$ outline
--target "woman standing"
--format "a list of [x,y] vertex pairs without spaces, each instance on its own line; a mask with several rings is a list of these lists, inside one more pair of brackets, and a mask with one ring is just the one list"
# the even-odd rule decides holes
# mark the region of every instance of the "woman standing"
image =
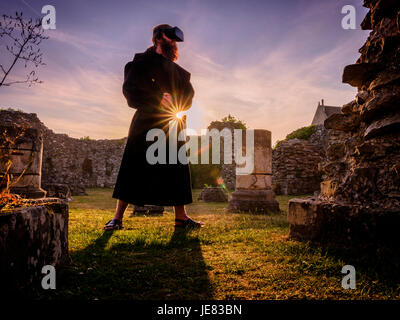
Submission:
[[[126,207],[130,204],[142,206],[147,205],[174,206],[175,216],[175,226],[185,228],[198,228],[202,226],[202,222],[197,222],[186,215],[185,205],[192,202],[192,195],[189,165],[180,163],[172,164],[168,161],[170,154],[166,154],[167,164],[149,164],[146,158],[146,150],[152,142],[146,141],[146,133],[152,129],[161,129],[166,133],[168,146],[169,140],[168,134],[170,121],[175,121],[179,132],[183,127],[183,123],[175,116],[178,112],[187,110],[191,107],[194,91],[190,81],[190,73],[174,62],[178,57],[177,41],[183,41],[183,33],[179,28],[164,24],[154,27],[153,32],[153,46],[149,48],[143,53],[136,54],[133,60],[125,66],[124,74],[123,93],[130,107],[137,109],[130,126],[128,137],[112,198],[118,199],[114,218],[108,222],[104,228],[106,230],[114,230],[123,228],[122,220]],[[176,151],[182,143],[174,141],[177,145]]]

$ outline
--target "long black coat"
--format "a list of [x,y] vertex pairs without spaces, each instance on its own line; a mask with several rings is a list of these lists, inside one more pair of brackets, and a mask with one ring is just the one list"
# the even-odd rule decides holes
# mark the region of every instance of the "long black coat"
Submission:
[[[132,61],[126,64],[124,74],[123,93],[130,107],[137,109],[134,115],[130,126],[128,138],[116,183],[112,197],[136,205],[155,205],[174,206],[192,203],[192,196],[190,172],[189,165],[180,163],[176,164],[149,164],[146,160],[146,149],[154,142],[146,141],[146,134],[150,129],[158,128],[168,132],[168,124],[177,111],[184,111],[191,107],[194,91],[190,81],[190,73],[175,63],[155,52],[154,47],[150,47],[146,52],[137,54]],[[166,112],[159,107],[164,92],[170,93],[174,100],[174,109]],[[183,128],[182,120],[178,120],[179,131]],[[185,142],[178,142],[178,148]]]

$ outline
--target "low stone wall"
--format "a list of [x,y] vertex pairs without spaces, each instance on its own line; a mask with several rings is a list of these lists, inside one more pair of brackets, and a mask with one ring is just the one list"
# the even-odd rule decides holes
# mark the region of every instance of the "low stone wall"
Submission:
[[305,241],[338,247],[369,248],[380,247],[384,247],[396,249],[398,246],[398,227],[400,224],[400,210],[384,211],[380,209],[375,209],[344,203],[323,202],[317,198],[309,198],[305,199],[293,199],[289,201],[289,210],[288,221],[290,225],[289,237],[294,240]]
[[318,165],[324,158],[324,147],[320,144],[313,144],[306,140],[296,139],[290,139],[292,140],[282,141],[278,147],[273,151],[272,170],[273,174],[272,179],[272,187],[275,194],[299,194],[312,193],[320,189],[321,175],[318,169]]
[[[68,218],[69,214],[68,205],[60,199],[54,198],[41,198],[33,201],[38,205],[33,207],[26,207],[15,209],[9,212],[4,212],[0,213],[0,280],[2,293],[29,289],[38,288],[44,275],[41,272],[43,266],[48,265],[52,265],[58,267],[68,264],[70,259],[68,252]],[[50,202],[44,206],[43,201]]]
[[45,144],[43,152],[42,181],[44,185],[48,183],[60,183],[69,185],[71,190],[72,194],[78,194],[79,186],[92,187],[114,187],[123,153],[126,141],[126,139],[110,140],[106,139],[102,140],[91,140],[75,139],[63,134],[48,133],[43,136]]
[[61,134],[55,133],[44,125],[39,119],[35,113],[26,113],[18,111],[8,110],[0,110],[0,125],[7,125],[12,126],[16,124],[28,125],[41,131],[43,138],[42,177],[42,185],[55,184],[68,184],[72,195],[85,195],[85,187],[114,187],[127,138],[115,139],[105,139],[99,140],[70,138],[67,134]]

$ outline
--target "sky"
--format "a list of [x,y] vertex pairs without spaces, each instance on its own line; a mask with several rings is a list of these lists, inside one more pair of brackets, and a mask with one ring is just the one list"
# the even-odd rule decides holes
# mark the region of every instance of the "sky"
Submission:
[[[0,88],[0,107],[10,107],[37,114],[44,124],[57,133],[65,133],[74,138],[87,137],[94,139],[117,139],[127,136],[130,123],[136,109],[129,108],[122,93],[123,69],[136,53],[145,51],[151,45],[152,27],[164,23],[180,27],[185,33],[185,42],[178,43],[179,57],[177,63],[190,72],[195,94],[192,107],[187,113],[187,126],[199,133],[208,126],[211,121],[218,120],[230,114],[246,123],[249,128],[271,130],[273,143],[284,138],[289,133],[301,127],[310,125],[318,103],[323,98],[326,105],[341,106],[354,99],[357,90],[341,82],[343,67],[355,63],[360,55],[359,51],[370,33],[359,26],[367,12],[360,0],[170,0],[112,0],[0,0],[0,14],[13,14],[16,10],[23,11],[25,17],[40,18],[44,16],[41,12],[44,5],[53,5],[56,10],[56,29],[44,31],[49,38],[41,43],[44,65],[37,68],[37,74],[44,83],[29,87],[23,84]],[[344,16],[341,12],[343,5],[353,5],[356,9],[356,30],[344,30],[340,24]],[[24,63],[18,63],[10,75],[10,81],[25,75]],[[6,65],[11,61],[4,49],[5,42],[0,37],[0,64]]]

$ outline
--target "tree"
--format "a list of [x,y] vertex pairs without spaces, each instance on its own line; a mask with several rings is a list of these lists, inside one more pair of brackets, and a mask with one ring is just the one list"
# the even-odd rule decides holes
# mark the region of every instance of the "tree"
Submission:
[[241,129],[247,129],[247,127],[245,123],[238,119],[237,119],[229,114],[229,115],[221,119],[222,122],[230,123],[234,123],[238,125]]
[[42,27],[41,19],[36,19],[35,21],[31,18],[28,20],[23,20],[22,13],[15,12],[15,16],[2,15],[3,19],[0,23],[0,37],[4,42],[6,49],[12,56],[10,65],[7,67],[0,63],[0,86],[9,86],[18,83],[26,83],[30,86],[37,83],[43,83],[38,78],[34,69],[29,72],[29,70],[25,80],[19,80],[8,82],[5,81],[18,61],[23,61],[26,69],[31,64],[35,69],[40,65],[46,65],[42,61],[42,55],[39,46],[42,41],[49,38],[43,35],[44,31]]

